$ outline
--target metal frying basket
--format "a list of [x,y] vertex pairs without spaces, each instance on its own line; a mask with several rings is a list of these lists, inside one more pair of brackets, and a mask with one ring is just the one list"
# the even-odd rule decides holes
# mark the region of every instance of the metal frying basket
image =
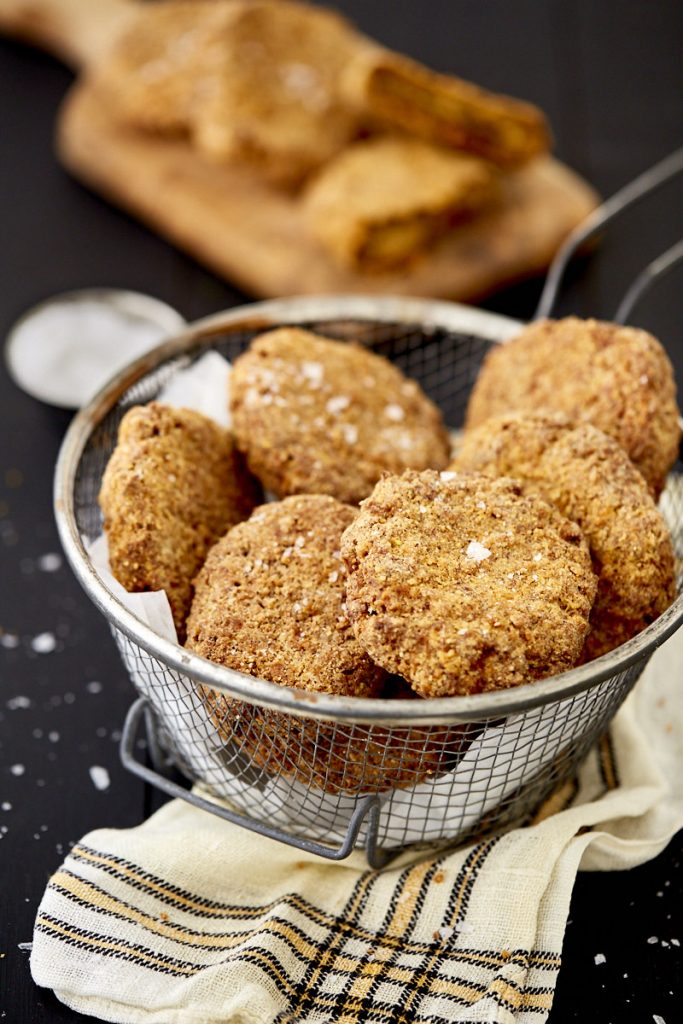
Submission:
[[[545,799],[574,776],[575,768],[607,726],[655,650],[683,620],[680,570],[677,601],[653,624],[617,650],[567,673],[511,690],[431,700],[345,698],[282,687],[214,664],[154,633],[121,604],[94,570],[85,545],[102,532],[97,498],[104,469],[114,447],[120,420],[130,406],[151,401],[178,370],[189,366],[210,348],[232,361],[259,331],[283,324],[300,325],[337,338],[356,338],[386,357],[419,382],[453,429],[461,425],[470,389],[486,351],[519,330],[519,322],[461,306],[425,300],[346,298],[303,298],[256,304],[203,320],[124,371],[75,418],[63,444],[56,475],[56,515],[66,555],[87,593],[107,618],[139,697],[129,713],[122,742],[122,756],[127,767],[172,795],[182,797],[249,828],[337,860],[364,843],[371,863],[377,865],[389,855],[413,844],[461,841],[527,821]],[[674,539],[678,566],[683,555],[683,465],[676,464],[661,503]],[[148,718],[154,769],[134,759],[135,735],[143,717]],[[165,761],[198,785],[191,793],[161,773]]]

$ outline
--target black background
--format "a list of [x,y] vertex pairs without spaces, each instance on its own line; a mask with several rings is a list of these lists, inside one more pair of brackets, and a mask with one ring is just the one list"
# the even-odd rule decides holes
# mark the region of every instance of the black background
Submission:
[[[32,922],[45,884],[70,844],[95,827],[127,827],[139,823],[160,800],[120,767],[115,741],[132,693],[106,626],[64,566],[52,574],[39,570],[39,556],[59,550],[51,509],[52,468],[69,415],[31,400],[16,389],[1,367],[0,376],[0,628],[21,638],[17,649],[0,648],[0,804],[12,807],[0,812],[0,971],[0,1019],[21,1024],[83,1020],[30,982],[27,953],[17,945],[31,940]],[[347,0],[337,5],[377,38],[436,67],[534,101],[547,111],[554,129],[557,153],[607,195],[683,142],[683,5],[677,0],[584,0]],[[0,338],[26,307],[58,291],[98,284],[131,288],[163,297],[189,320],[242,302],[246,298],[70,179],[53,160],[52,139],[56,111],[72,75],[49,57],[14,42],[0,41]],[[683,937],[681,861],[683,834],[654,862],[624,874],[580,874],[575,886],[552,1022],[583,1021],[599,1024],[651,1021],[656,1013],[669,1024],[683,1019],[682,950],[669,942]],[[657,254],[683,236],[682,186],[680,180],[628,215],[608,233],[598,252],[574,268],[559,309],[609,318],[630,279]],[[680,387],[683,383],[683,271],[660,284],[638,310],[634,321],[658,334],[674,362]],[[522,318],[532,315],[540,285],[531,281],[496,296],[486,306]],[[57,650],[43,655],[33,652],[30,639],[47,630],[57,636]],[[87,770],[94,764],[108,768],[112,784],[105,793],[95,790]],[[29,708],[15,707],[17,695],[30,699]],[[26,766],[22,776],[9,771],[16,763]]]

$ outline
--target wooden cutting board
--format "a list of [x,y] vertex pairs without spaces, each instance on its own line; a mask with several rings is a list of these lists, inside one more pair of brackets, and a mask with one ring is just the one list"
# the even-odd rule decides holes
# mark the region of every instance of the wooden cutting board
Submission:
[[[135,215],[211,269],[253,295],[267,297],[309,293],[389,293],[474,300],[502,286],[545,269],[563,238],[597,206],[597,195],[581,178],[551,157],[543,157],[506,176],[502,205],[461,227],[413,267],[400,273],[362,275],[339,268],[307,231],[298,200],[271,187],[243,168],[208,163],[184,140],[147,135],[118,122],[86,72],[69,93],[61,109],[57,129],[57,150],[62,163],[81,181]],[[0,0],[0,28],[51,50],[78,69],[96,65],[117,33],[134,19],[143,5],[127,0]]]

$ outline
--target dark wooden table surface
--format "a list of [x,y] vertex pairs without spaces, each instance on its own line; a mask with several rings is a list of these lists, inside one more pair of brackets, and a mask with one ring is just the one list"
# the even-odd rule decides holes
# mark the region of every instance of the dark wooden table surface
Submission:
[[[105,624],[59,559],[42,557],[60,554],[51,509],[52,469],[69,415],[24,396],[9,380],[0,368],[0,656],[0,971],[0,1019],[19,1024],[84,1020],[32,985],[24,943],[30,942],[34,915],[47,879],[71,843],[96,826],[128,827],[140,822],[160,800],[119,765],[116,739],[133,693]],[[422,0],[340,0],[338,5],[377,37],[439,68],[540,103],[551,117],[559,155],[607,194],[683,142],[683,6],[679,0],[601,0],[514,0]],[[68,178],[53,159],[52,137],[55,114],[71,75],[50,58],[13,42],[0,41],[0,338],[24,308],[58,291],[92,285],[120,286],[153,293],[192,319],[244,301],[245,297]],[[682,948],[670,941],[683,938],[683,833],[654,862],[626,873],[580,875],[575,886],[552,1022],[577,1021],[605,1024],[683,1020]],[[610,317],[628,281],[650,259],[683,236],[682,185],[671,185],[612,229],[598,253],[575,268],[559,309]],[[683,273],[662,283],[641,306],[635,320],[661,337],[683,383]],[[531,315],[540,286],[532,281],[497,296],[486,305],[519,318]],[[97,765],[107,768],[112,782],[106,792],[95,789],[88,769]],[[55,638],[55,650],[39,654],[32,642],[44,632]]]

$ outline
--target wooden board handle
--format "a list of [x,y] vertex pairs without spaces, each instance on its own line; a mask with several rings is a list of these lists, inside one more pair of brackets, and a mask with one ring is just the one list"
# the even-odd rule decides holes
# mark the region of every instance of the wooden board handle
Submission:
[[110,45],[114,38],[135,15],[140,5],[132,0],[0,0],[0,32],[15,36],[49,51],[74,68],[95,62]]

